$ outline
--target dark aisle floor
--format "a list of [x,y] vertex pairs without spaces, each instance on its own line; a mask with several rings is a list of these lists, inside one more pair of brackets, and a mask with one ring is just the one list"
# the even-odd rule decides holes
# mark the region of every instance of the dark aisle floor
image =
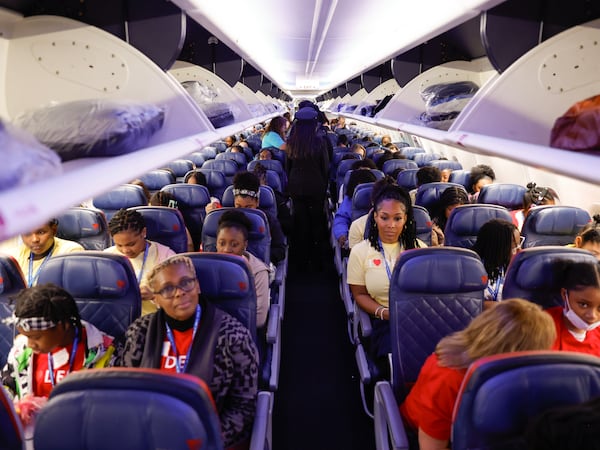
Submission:
[[287,280],[286,310],[283,324],[282,357],[279,388],[275,395],[275,403],[273,417],[273,446],[275,450],[293,450],[346,449],[367,450],[375,448],[372,420],[364,413],[360,398],[358,375],[354,358],[354,350],[348,339],[344,308],[338,293],[337,275],[333,266],[333,255],[328,252],[324,258],[324,270],[317,273],[297,274],[291,267]]

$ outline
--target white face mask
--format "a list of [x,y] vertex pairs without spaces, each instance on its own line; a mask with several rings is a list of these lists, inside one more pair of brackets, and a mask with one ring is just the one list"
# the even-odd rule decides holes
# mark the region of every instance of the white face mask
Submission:
[[587,332],[591,331],[595,329],[600,325],[600,320],[592,324],[589,324],[573,311],[570,307],[568,297],[568,293],[565,293],[564,315],[571,324],[578,329]]

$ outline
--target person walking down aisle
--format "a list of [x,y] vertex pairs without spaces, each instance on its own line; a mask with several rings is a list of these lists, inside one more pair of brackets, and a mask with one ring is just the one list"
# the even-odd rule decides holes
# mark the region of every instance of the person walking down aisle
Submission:
[[320,269],[322,262],[321,250],[326,241],[324,204],[328,180],[328,171],[329,161],[325,139],[318,134],[318,113],[313,107],[305,107],[298,110],[287,142],[288,156],[287,167],[289,192],[294,206],[293,223],[292,246],[294,251],[292,255],[293,260],[301,270],[314,269]]

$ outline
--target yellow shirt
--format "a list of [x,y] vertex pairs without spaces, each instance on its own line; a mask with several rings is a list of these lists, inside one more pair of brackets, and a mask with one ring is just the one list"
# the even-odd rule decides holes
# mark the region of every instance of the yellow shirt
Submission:
[[[25,281],[29,287],[31,281],[32,286],[36,285],[40,269],[46,260],[46,258],[42,258],[37,260],[33,260],[32,267],[31,279],[30,281],[29,262],[31,251],[25,244],[21,243],[16,249],[17,253],[13,255],[19,264],[23,273]],[[54,237],[54,247],[49,257],[81,251],[85,250],[80,244],[76,242]]]

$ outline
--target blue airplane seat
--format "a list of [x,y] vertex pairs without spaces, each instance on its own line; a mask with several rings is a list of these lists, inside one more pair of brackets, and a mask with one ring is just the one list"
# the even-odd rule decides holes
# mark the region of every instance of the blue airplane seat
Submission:
[[471,189],[470,180],[471,179],[470,170],[466,170],[462,169],[463,170],[452,170],[449,177],[449,181],[453,183],[459,184],[463,186],[467,192]]
[[268,149],[271,153],[273,157],[273,160],[278,160],[281,164],[281,165],[284,169],[286,166],[287,157],[287,153],[285,151],[275,147],[265,147],[264,149]]
[[[268,220],[264,212],[259,209],[237,208],[237,210],[244,212],[248,218],[252,221],[252,230],[250,230],[248,241],[248,251],[255,255],[267,264],[270,264],[270,248],[271,240]],[[235,208],[227,207],[217,209],[213,210],[207,214],[205,220],[202,232],[202,245],[203,251],[216,252],[216,243],[218,224],[219,219],[224,212]]]
[[187,237],[184,218],[181,212],[177,209],[164,206],[142,206],[138,207],[128,208],[139,212],[143,217],[146,225],[147,233],[147,239],[153,241],[160,243],[169,247],[176,253],[182,253],[187,251]]
[[374,182],[364,183],[356,186],[352,200],[351,215],[353,221],[360,217],[368,213],[372,206],[371,201],[371,195],[373,188]]
[[168,168],[172,170],[176,178],[176,182],[179,183],[183,182],[183,180],[187,172],[196,168],[194,162],[188,159],[176,159],[166,164],[164,167]]
[[582,227],[591,221],[591,217],[587,211],[581,208],[571,206],[553,205],[547,205],[530,209],[522,228],[521,233],[525,238],[523,248],[533,247],[547,245],[564,245],[572,243]]
[[242,153],[237,153],[227,151],[216,155],[216,160],[230,160],[236,163],[238,171],[242,170],[246,167],[247,161],[246,155]]
[[458,206],[452,210],[445,227],[444,234],[445,236],[444,245],[472,249],[477,239],[477,235],[481,226],[490,220],[495,219],[502,219],[512,223],[512,218],[509,211],[505,207],[491,204],[467,204]]
[[227,181],[225,175],[222,171],[202,168],[203,169],[196,169],[197,171],[202,173],[205,175],[208,189],[211,195],[216,198],[221,199],[225,190],[232,183]]
[[[380,180],[384,178],[385,176],[383,172],[377,169],[358,169],[361,170],[368,170],[372,173],[373,173],[376,178],[376,180]],[[352,170],[349,170],[345,173],[343,182],[343,186],[347,186],[350,178],[351,174],[354,170],[350,169]],[[344,195],[345,193],[345,188],[344,190]]]
[[459,162],[450,160],[433,160],[426,163],[427,167],[428,166],[436,167],[441,170],[447,169],[456,170],[462,170],[463,168],[461,164]]
[[205,159],[205,160],[214,159],[216,158],[217,151],[215,147],[211,146],[207,146],[200,150],[199,152],[204,155]]
[[0,448],[7,450],[20,450],[24,449],[24,433],[20,418],[16,412],[12,400],[9,398],[8,393],[5,389],[0,389]]
[[481,189],[477,198],[478,203],[499,205],[511,210],[517,210],[523,208],[523,197],[527,190],[525,187],[517,184],[501,183],[491,183],[493,184],[486,185]]
[[389,295],[390,305],[390,321],[392,345],[392,384],[400,402],[408,392],[407,386],[416,381],[420,370],[427,357],[432,353],[440,339],[467,326],[473,318],[482,312],[484,292],[487,285],[487,276],[484,266],[477,254],[470,250],[444,247],[431,247],[402,253],[394,269]]
[[374,153],[385,149],[379,145],[372,145],[368,147],[365,147],[366,153],[366,158],[372,158],[372,157]]
[[190,160],[194,163],[196,167],[201,167],[208,158],[207,158],[205,154],[199,151],[191,153],[185,158]]
[[[252,149],[248,146],[241,146],[241,148],[246,160],[245,160],[244,165],[244,167],[246,163],[254,158],[254,153]],[[232,149],[230,148],[226,150],[226,153],[231,153]]]
[[155,169],[139,176],[138,178],[144,183],[151,194],[156,192],[166,185],[176,183],[176,176],[171,172],[167,170],[163,169]]
[[579,404],[600,396],[600,359],[589,355],[569,352],[532,351],[500,354],[478,360],[470,366],[464,379],[455,407],[451,441],[453,450],[479,449],[486,450],[505,448],[524,450],[529,449],[524,435],[528,424],[534,417],[551,408]]
[[386,175],[390,175],[393,171],[399,168],[404,169],[416,169],[418,168],[417,164],[413,161],[408,159],[392,159],[387,161],[383,165],[383,171]]
[[111,238],[108,229],[108,224],[104,213],[98,209],[78,207],[72,207],[55,217],[58,221],[57,237],[77,242],[87,250],[103,250],[111,245]]
[[202,169],[218,170],[222,172],[225,176],[226,181],[228,185],[232,184],[233,178],[238,171],[238,166],[234,161],[228,160],[208,160],[203,164]]
[[342,159],[348,155],[351,157],[345,159],[351,159],[358,160],[362,158],[359,154],[351,152],[349,147],[339,150],[335,151],[334,150],[330,164],[335,170]]
[[266,182],[268,186],[269,186],[275,191],[282,193],[283,191],[283,186],[281,183],[281,179],[279,175],[276,171],[268,169],[266,171]]
[[208,188],[204,186],[190,184],[178,183],[165,186],[160,190],[169,193],[173,195],[177,201],[177,207],[183,215],[184,221],[186,226],[189,231],[194,243],[194,249],[198,249],[201,242],[201,233],[204,220],[206,214],[205,209],[206,205],[210,203],[210,194]]
[[86,251],[55,256],[49,259],[40,271],[38,284],[53,283],[68,291],[75,299],[82,319],[91,323],[99,329],[116,338],[124,334],[127,328],[141,313],[141,296],[137,279],[130,262],[125,256],[97,251]]
[[223,141],[216,141],[211,144],[211,146],[215,148],[217,153],[221,153],[226,151],[228,147],[227,148],[227,144]]
[[[259,207],[261,210],[268,211],[273,217],[277,217],[277,206],[276,202],[275,195],[272,188],[269,186],[260,185],[259,202]],[[234,203],[233,186],[228,186],[223,195],[222,201],[221,202],[223,207],[233,207]]]
[[504,299],[515,298],[523,298],[538,304],[545,308],[564,304],[559,287],[553,282],[552,271],[553,262],[560,259],[583,262],[597,263],[597,259],[590,253],[580,249],[561,246],[544,246],[526,249],[516,254],[509,265],[505,278],[502,294]]
[[276,159],[270,160],[256,160],[250,161],[247,165],[247,171],[252,172],[255,166],[260,163],[262,165],[268,170],[273,170],[279,175],[282,187],[285,189],[287,188],[287,176],[284,169],[282,162]]
[[12,346],[15,331],[11,325],[6,324],[1,320],[11,317],[14,311],[14,306],[11,299],[19,292],[26,287],[26,284],[20,266],[14,258],[5,254],[0,254],[0,367],[4,367],[9,352]]
[[416,174],[419,169],[405,169],[399,173],[396,180],[398,185],[402,187],[408,191],[415,189],[417,186],[417,181]]
[[436,153],[418,153],[416,154],[415,154],[413,159],[416,164],[417,164],[419,168],[425,166],[431,161],[437,160],[442,156]]
[[84,449],[97,450],[111,448],[129,450],[144,448],[223,450],[219,418],[209,388],[201,379],[191,375],[166,372],[159,369],[119,368],[106,368],[73,372],[53,389],[48,402],[37,416],[34,434],[34,445],[37,450],[64,449]]
[[429,246],[431,245],[431,240],[432,222],[429,214],[427,210],[423,207],[414,205],[413,208],[413,213],[416,226],[416,230],[417,238],[419,239]]
[[449,187],[456,187],[464,190],[464,186],[454,183],[433,182],[424,184],[419,187],[416,194],[415,204],[426,208],[431,214],[432,210],[442,193]]
[[102,210],[106,217],[108,222],[119,209],[147,205],[148,201],[141,186],[129,184],[125,184],[117,187],[94,198],[92,202],[95,208]]
[[344,182],[345,177],[346,173],[350,171],[352,166],[356,160],[352,159],[348,160],[344,160],[340,161],[340,162],[335,170],[335,178],[336,186],[339,190],[339,188]]
[[400,148],[401,153],[409,159],[414,159],[415,155],[421,153],[426,153],[426,151],[422,148],[418,147],[414,147],[408,146],[409,147],[403,146],[405,147]]

